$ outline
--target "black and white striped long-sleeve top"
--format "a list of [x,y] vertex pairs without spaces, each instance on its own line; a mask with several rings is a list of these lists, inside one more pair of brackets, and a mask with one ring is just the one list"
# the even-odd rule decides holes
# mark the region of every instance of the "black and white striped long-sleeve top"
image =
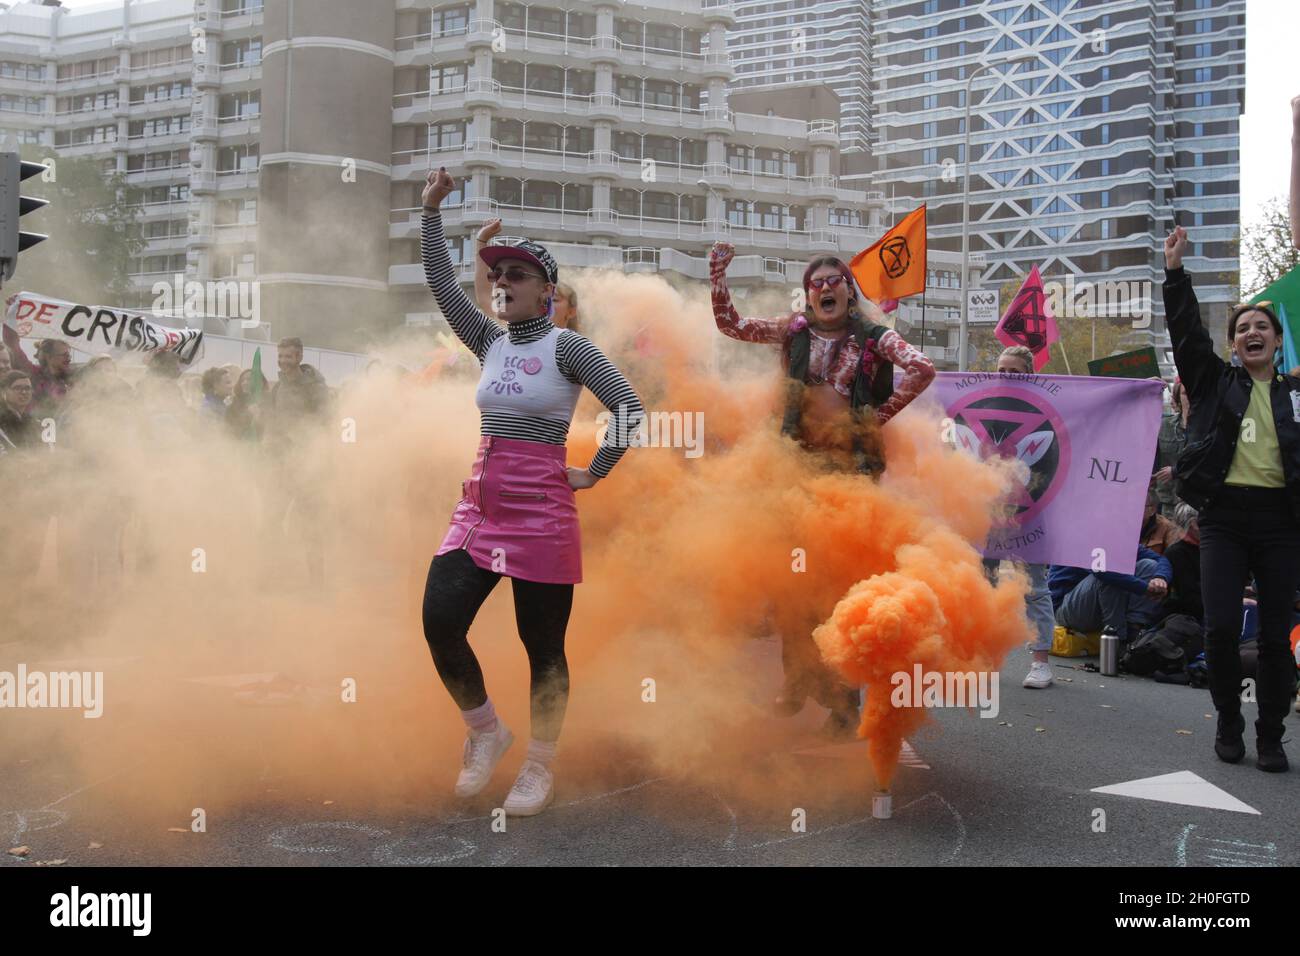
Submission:
[[[555,326],[544,316],[508,324],[508,331],[475,306],[459,286],[447,247],[440,215],[426,213],[422,219],[421,250],[427,283],[455,335],[477,356],[481,367],[489,347],[498,337],[508,334],[512,343],[520,344],[535,341],[547,335]],[[606,429],[606,438],[588,468],[597,477],[605,477],[626,451],[628,439],[636,435],[645,410],[630,383],[598,347],[576,331],[560,329],[556,346],[557,368],[568,381],[587,387],[626,427]],[[565,445],[570,422],[485,411],[481,416],[481,435]]]

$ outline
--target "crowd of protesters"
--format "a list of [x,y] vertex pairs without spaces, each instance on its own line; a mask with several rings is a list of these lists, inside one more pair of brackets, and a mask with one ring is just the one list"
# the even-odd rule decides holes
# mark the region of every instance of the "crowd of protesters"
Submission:
[[132,409],[125,421],[148,449],[180,448],[218,436],[258,446],[265,466],[263,528],[273,540],[284,537],[290,511],[312,585],[323,586],[322,510],[312,482],[305,480],[302,449],[330,418],[335,396],[318,369],[303,362],[303,343],[297,338],[282,339],[277,346],[278,380],[272,383],[257,369],[217,366],[188,376],[175,352],[151,352],[133,383],[121,374],[113,357],[101,354],[75,367],[68,344],[51,338],[38,341],[32,359],[9,328],[0,348],[0,478],[9,502],[22,501],[26,507],[6,509],[10,517],[0,541],[0,571],[11,581],[24,581],[35,575],[53,517],[60,581],[86,571],[97,581],[118,577],[124,569],[122,535],[130,510],[125,495],[98,487],[91,490],[101,508],[54,500],[75,485],[95,482],[96,456],[104,453],[98,435],[86,433],[103,426],[108,410]]

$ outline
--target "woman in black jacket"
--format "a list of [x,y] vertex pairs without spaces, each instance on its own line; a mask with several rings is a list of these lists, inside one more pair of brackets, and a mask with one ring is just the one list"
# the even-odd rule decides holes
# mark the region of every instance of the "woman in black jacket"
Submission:
[[1282,747],[1283,722],[1295,687],[1295,666],[1288,643],[1292,602],[1300,577],[1300,381],[1274,370],[1275,355],[1282,342],[1281,322],[1266,305],[1237,305],[1228,316],[1228,339],[1242,366],[1231,366],[1218,355],[1201,319],[1199,306],[1182,262],[1187,243],[1187,232],[1180,226],[1165,240],[1166,277],[1163,287],[1166,318],[1180,380],[1189,393],[1188,444],[1175,467],[1179,496],[1200,511],[1202,585],[1211,694],[1219,714],[1215,750],[1222,761],[1238,762],[1244,755],[1239,643],[1242,592],[1251,574],[1256,578],[1260,613],[1257,739],[1257,767],[1269,771],[1286,771],[1288,762]]

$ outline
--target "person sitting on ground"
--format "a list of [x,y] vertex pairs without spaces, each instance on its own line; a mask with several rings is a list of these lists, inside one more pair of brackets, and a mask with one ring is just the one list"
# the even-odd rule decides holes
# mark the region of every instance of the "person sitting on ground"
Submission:
[[1180,613],[1188,615],[1203,623],[1204,617],[1201,588],[1200,539],[1199,534],[1198,513],[1192,506],[1181,501],[1174,510],[1174,521],[1182,536],[1168,548],[1165,554],[1172,570],[1169,593],[1164,609],[1166,614]]
[[1148,492],[1139,539],[1143,545],[1158,554],[1165,554],[1168,547],[1179,538],[1179,530],[1172,521],[1160,513],[1160,500],[1157,494],[1155,485],[1151,485]]
[[1134,575],[1105,571],[1092,572],[1087,569],[1058,565],[1051,566],[1048,581],[1057,623],[1070,629],[1085,633],[1114,628],[1121,641],[1126,641],[1159,618],[1161,603],[1167,594],[1172,570],[1167,558],[1139,545]]

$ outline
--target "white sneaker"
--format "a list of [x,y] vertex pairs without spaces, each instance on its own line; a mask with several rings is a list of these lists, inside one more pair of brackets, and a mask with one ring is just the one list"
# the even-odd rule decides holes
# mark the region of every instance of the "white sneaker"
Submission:
[[471,797],[481,792],[487,785],[496,766],[513,742],[513,735],[499,718],[496,731],[483,734],[469,733],[464,747],[463,766],[455,786],[455,792],[458,797]]
[[553,775],[549,769],[537,762],[530,760],[524,763],[514,784],[503,805],[507,816],[531,816],[542,812],[554,799]]
[[1028,674],[1023,681],[1023,686],[1027,688],[1045,688],[1052,685],[1054,681],[1051,666],[1048,662],[1034,661]]

